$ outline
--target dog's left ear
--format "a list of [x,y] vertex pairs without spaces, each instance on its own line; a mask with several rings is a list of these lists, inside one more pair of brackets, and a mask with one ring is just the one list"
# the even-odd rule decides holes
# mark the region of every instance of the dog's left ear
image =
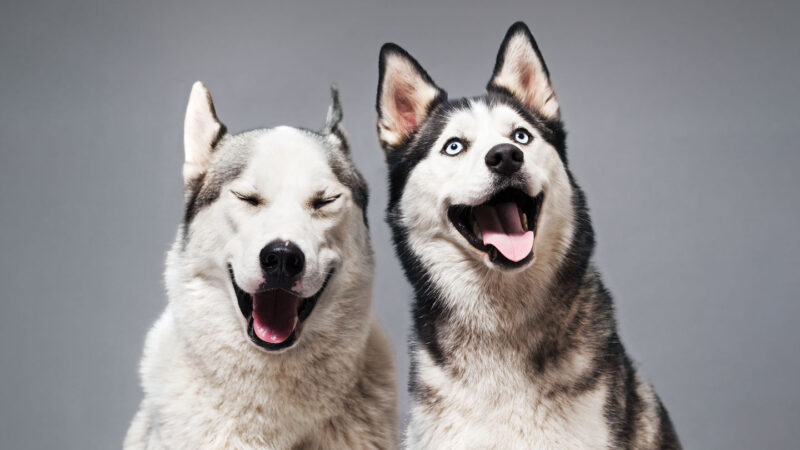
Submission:
[[349,153],[349,144],[347,136],[341,124],[343,117],[343,113],[340,102],[338,89],[335,85],[331,85],[330,89],[331,97],[331,103],[328,109],[325,125],[322,132],[330,143],[341,149],[346,153]]
[[530,109],[538,113],[547,119],[560,119],[560,108],[550,80],[549,73],[535,40],[527,26],[520,21],[510,27],[501,45],[497,58],[492,78],[486,88],[490,91],[505,91],[511,94]]

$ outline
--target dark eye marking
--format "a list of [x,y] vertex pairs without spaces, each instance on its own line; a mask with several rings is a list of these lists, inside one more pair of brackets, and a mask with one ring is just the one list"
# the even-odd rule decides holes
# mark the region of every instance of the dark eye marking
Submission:
[[262,199],[256,194],[245,194],[241,193],[231,190],[231,193],[239,199],[253,206],[258,206],[262,203]]
[[319,210],[327,205],[332,203],[342,196],[340,194],[336,194],[331,196],[325,197],[323,192],[319,192],[311,201],[311,207],[315,210]]

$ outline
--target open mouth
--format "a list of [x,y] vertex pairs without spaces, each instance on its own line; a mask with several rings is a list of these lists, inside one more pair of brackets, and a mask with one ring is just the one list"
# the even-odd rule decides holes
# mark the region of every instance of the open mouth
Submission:
[[456,228],[473,247],[487,254],[491,261],[500,265],[511,268],[523,266],[533,258],[533,247],[536,228],[543,199],[543,193],[533,197],[518,189],[511,188],[500,191],[485,202],[477,205],[453,205],[448,210],[448,217]]
[[291,347],[298,339],[302,328],[302,324],[310,315],[332,276],[334,271],[329,272],[321,288],[311,297],[303,298],[290,291],[278,288],[261,290],[252,294],[245,292],[236,284],[232,268],[229,265],[229,270],[241,313],[247,322],[247,333],[253,343],[267,350],[274,351]]

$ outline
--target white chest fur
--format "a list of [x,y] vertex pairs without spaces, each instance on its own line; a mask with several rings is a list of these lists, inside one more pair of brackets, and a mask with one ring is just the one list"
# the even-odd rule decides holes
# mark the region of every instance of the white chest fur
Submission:
[[605,384],[599,382],[594,389],[575,395],[546,393],[531,377],[514,367],[497,366],[485,369],[482,376],[453,377],[423,355],[419,356],[419,378],[426,391],[412,406],[412,418],[406,439],[409,448],[444,448],[563,449],[608,448],[609,437],[604,415],[607,390]]

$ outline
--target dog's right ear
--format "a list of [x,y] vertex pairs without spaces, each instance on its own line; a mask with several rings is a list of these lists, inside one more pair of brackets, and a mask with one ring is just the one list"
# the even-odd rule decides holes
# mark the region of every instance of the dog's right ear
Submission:
[[380,52],[379,79],[376,106],[378,114],[378,135],[384,150],[388,153],[402,145],[417,131],[434,106],[446,99],[446,93],[436,85],[416,60],[404,50],[395,44],[388,43],[383,45]]
[[217,117],[210,93],[202,82],[196,81],[192,87],[186,113],[184,125],[184,139],[185,161],[183,167],[184,184],[187,185],[209,170],[213,148],[226,131],[226,127],[221,123]]

